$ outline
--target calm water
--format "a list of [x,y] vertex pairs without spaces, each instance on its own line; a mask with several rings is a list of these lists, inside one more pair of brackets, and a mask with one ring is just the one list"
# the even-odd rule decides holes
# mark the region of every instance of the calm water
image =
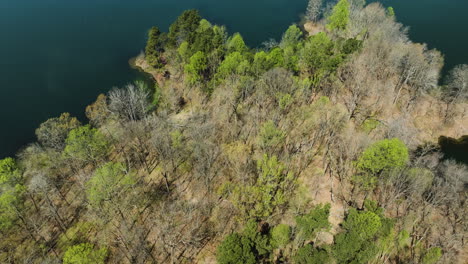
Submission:
[[[146,30],[154,24],[165,30],[174,19],[185,9],[196,8],[206,17],[214,23],[227,25],[230,32],[240,31],[249,44],[255,46],[270,38],[278,38],[288,25],[298,20],[299,15],[305,8],[307,0],[127,0],[0,0],[0,158],[14,153],[17,149],[34,140],[34,129],[42,122],[63,112],[70,112],[84,121],[84,107],[93,102],[98,94],[107,91],[114,86],[120,86],[144,76],[128,67],[128,59],[137,54],[144,46]],[[399,20],[412,27],[411,34],[415,40],[427,42],[443,51],[449,64],[468,63],[468,55],[465,49],[468,45],[468,17],[464,13],[468,8],[468,0],[391,0]]]

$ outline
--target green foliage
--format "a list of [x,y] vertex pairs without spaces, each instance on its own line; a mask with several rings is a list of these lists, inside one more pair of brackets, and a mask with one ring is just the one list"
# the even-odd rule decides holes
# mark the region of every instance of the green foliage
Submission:
[[291,95],[289,94],[285,94],[281,93],[277,95],[278,104],[281,110],[285,110],[286,109],[293,103],[293,99]]
[[283,67],[285,62],[284,59],[283,50],[280,48],[273,48],[268,54],[268,60],[271,63],[272,67]]
[[392,139],[385,139],[377,142],[368,147],[361,155],[355,164],[357,169],[357,174],[353,176],[353,182],[365,190],[373,190],[380,176],[386,176],[389,172],[403,168],[409,160],[409,156],[408,149],[402,141],[396,138]]
[[203,81],[205,76],[204,77],[205,72],[208,67],[207,63],[207,59],[205,53],[201,51],[199,51],[193,55],[190,59],[190,63],[186,65],[185,64],[185,68],[186,80],[188,84],[193,85],[199,84]]
[[294,259],[294,263],[299,264],[324,264],[331,263],[332,260],[329,253],[326,250],[318,248],[314,248],[311,244],[306,244],[306,245],[298,249],[293,259]]
[[96,161],[103,158],[107,155],[110,148],[110,145],[106,137],[100,132],[96,129],[87,125],[71,130],[66,140],[66,146],[64,150],[64,154],[69,157],[85,162]]
[[[269,157],[265,154],[262,159],[257,162],[258,177],[253,185],[229,185],[231,192],[230,200],[238,210],[240,210],[244,217],[260,219],[271,215],[278,206],[281,206],[287,203],[286,192],[294,187],[294,178],[292,173],[287,173],[284,164],[280,163],[276,156]],[[226,192],[226,187],[222,189]]]
[[296,25],[291,25],[283,35],[281,40],[280,47],[284,49],[287,47],[294,47],[298,45],[301,40],[303,36],[302,30]]
[[387,8],[387,15],[390,17],[395,17],[395,13],[394,8],[390,6],[390,7]]
[[382,226],[381,220],[379,216],[373,212],[367,211],[360,212],[353,208],[351,208],[346,220],[343,224],[343,228],[349,232],[356,233],[364,240],[372,238],[379,230]]
[[13,226],[15,222],[18,217],[19,212],[19,208],[21,201],[22,186],[18,186],[15,188],[9,188],[1,190],[0,197],[0,231],[7,230]]
[[397,239],[397,245],[398,249],[404,249],[410,246],[411,244],[411,238],[409,232],[405,230],[403,230],[398,234]]
[[221,26],[215,25],[213,28],[214,35],[213,42],[214,47],[219,47],[219,48],[223,47],[226,43],[227,39],[227,31],[225,27],[226,26]]
[[136,180],[134,174],[128,171],[126,167],[121,163],[108,162],[96,170],[86,185],[87,189],[87,197],[90,204],[93,208],[101,207],[104,202],[110,201],[116,198],[129,187],[135,184]]
[[227,236],[225,240],[218,246],[217,251],[217,262],[220,264],[252,264],[256,263],[256,258],[253,251],[254,246],[252,241],[248,238],[235,233]]
[[396,168],[401,168],[405,166],[408,161],[409,157],[408,149],[405,145],[401,140],[397,138],[391,139],[385,139],[377,142],[368,147],[362,154],[358,160],[356,164],[356,168],[361,172],[366,173],[373,175],[377,175],[384,171],[389,170]]
[[270,233],[271,237],[271,243],[274,248],[281,248],[288,244],[290,242],[291,236],[291,228],[289,225],[283,224],[279,224],[271,229]]
[[183,135],[179,130],[175,130],[170,133],[171,139],[171,147],[175,148],[173,149],[178,149],[182,148],[183,140]]
[[349,55],[361,50],[363,43],[363,42],[364,41],[353,38],[350,38],[343,41],[342,40],[341,51],[344,55]]
[[13,158],[6,158],[1,160],[0,161],[0,231],[7,230],[11,228],[14,225],[20,214],[21,209],[23,200],[23,194],[25,190],[23,183],[22,174],[16,162]]
[[346,29],[349,22],[350,9],[349,11],[350,6],[348,0],[340,0],[335,6],[329,18],[328,19],[329,23],[327,24],[327,28],[330,30],[344,30]]
[[215,39],[216,34],[211,24],[211,23],[204,19],[202,19],[198,28],[195,36],[195,40],[191,48],[192,48],[192,52],[196,52],[201,51],[205,53],[206,54],[208,54],[216,48],[217,48],[223,43],[220,43],[219,39]]
[[272,64],[268,57],[268,54],[265,52],[264,51],[260,51],[255,54],[253,63],[252,64],[252,71],[258,76],[272,68],[273,65]]
[[300,62],[299,62],[301,70],[312,74],[314,79],[316,79],[316,84],[324,76],[329,73],[334,71],[339,65],[343,59],[341,54],[335,52],[334,48],[335,46],[334,42],[328,37],[326,33],[321,32],[309,38],[301,52]]
[[254,193],[258,195],[258,199],[253,211],[253,215],[266,217],[272,213],[275,207],[285,204],[287,201],[285,196],[285,192],[292,183],[293,175],[290,173],[285,174],[285,166],[277,160],[276,155],[270,158],[265,154],[263,158],[257,162],[257,166],[260,173],[257,180],[256,188],[254,189]]
[[327,204],[325,205],[318,205],[307,214],[305,215],[296,217],[297,229],[298,236],[303,240],[313,239],[317,232],[321,230],[330,228],[330,224],[328,220],[330,212],[331,204]]
[[427,251],[424,255],[422,259],[422,263],[425,264],[433,264],[437,263],[441,256],[442,256],[442,252],[441,248],[437,247],[433,247],[428,250]]
[[364,132],[369,133],[373,131],[373,130],[377,128],[380,123],[378,120],[372,119],[367,119],[362,123],[361,127]]
[[248,51],[248,48],[245,43],[243,38],[240,33],[235,33],[232,37],[228,39],[227,45],[227,49],[228,53],[238,52],[242,54]]
[[268,149],[278,147],[283,141],[285,137],[285,133],[276,127],[275,123],[271,120],[266,122],[261,126],[258,138],[259,146],[264,149]]
[[161,64],[160,54],[163,50],[163,42],[161,39],[161,33],[158,27],[153,27],[149,30],[148,35],[148,39],[147,44],[145,50],[145,58],[148,64],[153,67],[155,68],[159,68],[163,66],[162,62]]
[[108,253],[106,248],[94,249],[94,246],[88,243],[83,243],[70,247],[65,253],[63,259],[63,264],[104,264],[107,257]]
[[249,66],[250,64],[240,52],[235,52],[228,54],[224,60],[220,65],[217,70],[217,72],[215,76],[216,79],[220,82],[229,76],[233,74],[240,73],[238,74],[243,73],[251,69],[244,69],[246,68],[250,68]]
[[182,42],[177,50],[177,52],[181,59],[183,63],[190,61],[191,53],[188,42],[184,41],[185,42]]
[[17,165],[16,161],[12,158],[8,158],[10,157],[0,160],[0,185],[9,184],[7,185],[13,186],[21,181],[21,174],[20,170]]
[[372,260],[377,254],[381,245],[380,241],[385,239],[392,232],[393,226],[393,221],[384,217],[383,214],[382,209],[376,206],[376,202],[366,201],[365,210],[363,211],[359,211],[353,208],[349,210],[349,212],[345,221],[342,226],[345,231],[335,236],[335,242],[333,246],[333,254],[338,264],[339,263],[366,263]]
[[178,46],[185,41],[187,41],[189,45],[193,44],[195,41],[197,33],[197,30],[200,24],[201,19],[202,19],[197,10],[188,10],[183,12],[171,26],[170,25],[168,36],[168,44],[173,47]]
[[243,236],[249,239],[253,242],[254,247],[257,258],[260,258],[266,256],[271,252],[272,248],[270,244],[270,239],[268,235],[265,235],[258,231],[259,227],[258,223],[254,220],[249,220],[246,224],[246,225],[243,232],[242,233]]

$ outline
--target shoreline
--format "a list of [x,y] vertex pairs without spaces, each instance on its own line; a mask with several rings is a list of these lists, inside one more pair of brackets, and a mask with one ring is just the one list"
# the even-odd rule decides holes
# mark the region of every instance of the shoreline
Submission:
[[148,65],[146,61],[143,53],[140,53],[140,54],[136,56],[129,59],[128,62],[131,68],[137,70],[150,76],[159,86],[163,85],[163,80],[164,78],[162,74],[158,71],[154,69],[149,65]]

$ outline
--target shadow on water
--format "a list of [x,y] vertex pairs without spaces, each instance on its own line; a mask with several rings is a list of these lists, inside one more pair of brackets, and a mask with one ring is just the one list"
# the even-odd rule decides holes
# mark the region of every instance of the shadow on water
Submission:
[[444,159],[452,159],[464,164],[468,165],[468,135],[465,135],[457,139],[443,136],[439,137],[438,144],[439,142],[440,150],[444,154]]

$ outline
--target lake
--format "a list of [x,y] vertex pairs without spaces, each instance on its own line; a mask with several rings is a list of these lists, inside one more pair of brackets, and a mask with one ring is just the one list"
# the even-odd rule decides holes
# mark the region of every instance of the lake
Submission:
[[[146,32],[154,24],[165,30],[184,9],[198,8],[202,15],[214,23],[227,25],[230,32],[241,32],[249,45],[256,46],[270,38],[279,38],[284,30],[292,23],[298,21],[307,4],[306,0],[154,0],[0,0],[0,158],[13,154],[22,146],[35,140],[34,131],[42,122],[63,112],[69,112],[83,120],[85,106],[92,103],[99,93],[103,93],[115,86],[121,86],[138,79],[144,79],[144,75],[128,67],[128,59],[136,55],[144,48]],[[395,8],[398,20],[411,27],[410,35],[414,41],[429,43],[430,47],[439,48],[446,56],[446,61],[449,66],[461,63],[468,63],[468,54],[465,50],[468,45],[468,16],[464,15],[468,7],[468,0],[383,0]]]

